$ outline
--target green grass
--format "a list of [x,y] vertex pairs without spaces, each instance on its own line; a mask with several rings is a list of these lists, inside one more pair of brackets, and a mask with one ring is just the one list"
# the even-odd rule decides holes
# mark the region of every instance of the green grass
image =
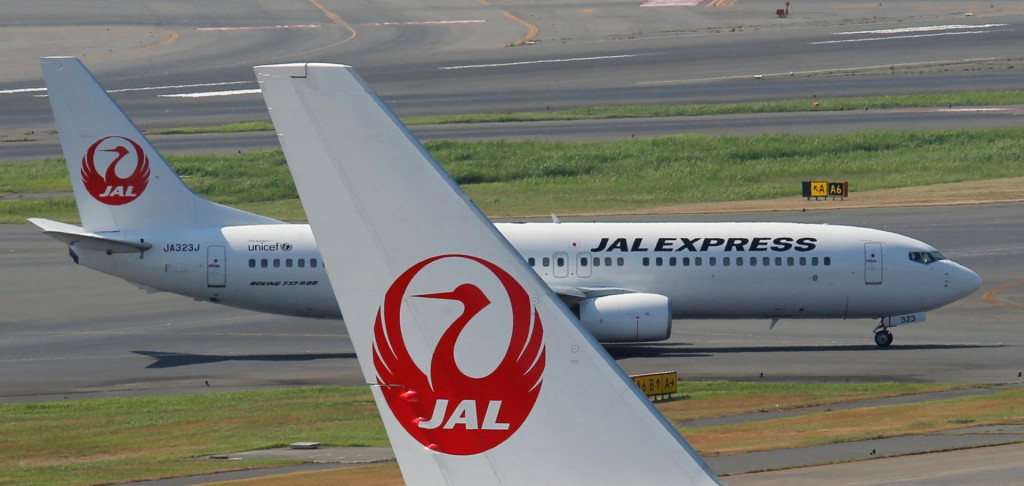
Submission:
[[402,118],[407,125],[425,124],[544,121],[625,118],[638,118],[763,113],[856,110],[926,107],[1011,105],[1024,103],[1024,91],[1012,91],[992,92],[972,91],[946,94],[926,94],[795,100],[736,103],[719,103],[684,105],[648,105],[602,106],[556,111],[445,115]]
[[262,122],[238,122],[215,126],[182,127],[159,130],[149,132],[156,134],[191,134],[214,133],[230,133],[260,131],[270,131],[274,130],[273,124],[267,120]]
[[291,442],[306,440],[341,446],[386,446],[388,442],[368,389],[330,387],[197,395],[90,400],[0,406],[0,483],[13,485],[92,484],[138,479],[187,475],[242,468],[286,464],[290,461],[246,461],[246,465],[202,459],[206,455],[285,446]]
[[70,191],[70,185],[66,165],[63,158],[8,164],[4,164],[0,169],[0,193],[29,193],[59,191]]
[[922,435],[972,426],[1018,424],[1024,421],[1024,388],[1011,388],[984,395],[890,406],[829,410],[790,417],[772,418],[755,422],[680,430],[698,451],[715,455],[811,446],[910,435]]
[[[316,441],[328,446],[386,446],[388,442],[369,390],[364,387],[318,387],[194,395],[101,399],[0,406],[0,485],[58,485],[106,483],[207,473],[227,470],[287,464],[284,460],[235,462],[208,460],[204,456],[284,446],[295,441]],[[712,382],[680,382],[678,400],[657,405],[674,421],[679,409],[696,416],[721,416],[755,410],[773,410],[780,400],[794,408],[871,398],[960,388],[964,385],[879,383],[856,384],[740,383],[720,381]],[[913,433],[919,430],[959,428],[967,420],[974,424],[1019,422],[1024,416],[1020,389],[964,399],[916,404],[915,408],[871,407],[867,414],[904,417],[896,422],[846,419],[858,425],[858,435]],[[761,422],[686,430],[687,438],[704,445],[704,452],[718,453],[736,448],[748,448],[776,442],[760,442],[750,433],[744,442],[742,429],[757,430],[760,435],[772,434],[759,424],[787,419],[793,427],[804,427],[797,417],[774,419],[769,415]],[[804,420],[817,424],[822,433],[807,429],[798,440],[814,435],[819,444],[848,439],[848,430],[840,434],[833,422],[822,422],[823,413],[809,414]],[[780,438],[777,447],[789,447],[793,437]]]
[[917,383],[798,383],[763,381],[753,382],[705,381],[680,381],[671,401],[658,405],[660,409],[670,421],[674,422],[755,412],[766,412],[798,409],[811,406],[893,396],[928,393],[958,389],[972,388],[972,385]]
[[836,135],[765,135],[753,137],[682,135],[664,138],[583,143],[531,142],[433,142],[427,146],[480,207],[490,216],[534,215],[555,212],[563,214],[650,209],[687,203],[800,197],[800,180],[847,180],[853,192],[890,188],[1024,176],[1024,128],[1013,128],[981,131],[871,132]]
[[[750,137],[709,136],[692,134],[653,139],[634,139],[611,142],[524,142],[514,141],[465,142],[437,141],[425,145],[489,217],[647,210],[688,203],[799,197],[803,180],[849,180],[852,192],[925,185],[1024,176],[1024,128],[974,130],[866,132],[831,135],[765,135]],[[169,161],[195,191],[215,201],[287,220],[303,220],[296,192],[280,150],[270,150],[237,155],[171,157]],[[64,168],[55,161],[0,165],[0,188],[11,193],[69,190]],[[32,216],[66,220],[68,204],[60,202],[51,214],[40,201],[0,201],[0,222],[20,222]]]
[[[1024,90],[1011,91],[973,91],[939,94],[924,94],[793,100],[738,103],[716,103],[685,105],[645,105],[601,106],[564,110],[533,112],[520,112],[465,114],[407,117],[401,120],[408,125],[466,123],[524,122],[539,121],[663,117],[680,116],[695,116],[735,114],[795,112],[932,107],[1012,105],[1024,103]],[[274,129],[271,122],[241,122],[217,126],[172,128],[153,132],[160,134],[226,133],[253,131],[270,131]]]

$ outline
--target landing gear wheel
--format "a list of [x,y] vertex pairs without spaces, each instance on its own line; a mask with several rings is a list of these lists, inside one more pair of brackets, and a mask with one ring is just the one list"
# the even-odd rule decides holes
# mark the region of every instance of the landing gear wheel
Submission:
[[881,348],[886,348],[891,344],[893,340],[893,336],[891,332],[886,329],[875,332],[874,340],[877,346]]

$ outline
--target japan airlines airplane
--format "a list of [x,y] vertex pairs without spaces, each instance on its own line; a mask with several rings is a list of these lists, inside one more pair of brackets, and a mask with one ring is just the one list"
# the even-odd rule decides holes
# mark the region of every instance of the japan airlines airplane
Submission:
[[[256,67],[257,76],[323,258],[364,376],[372,392],[407,485],[718,485],[719,478],[629,379],[538,275],[350,67],[317,63]],[[352,144],[338,133],[357,135],[359,144]]]
[[[874,338],[880,347],[892,343],[890,327],[924,320],[924,312],[948,304],[974,292],[981,284],[977,274],[943,257],[933,246],[893,233],[856,227],[789,223],[511,223],[496,225],[540,277],[562,298],[600,342],[662,341],[670,335],[672,318],[767,318],[774,323],[783,318],[881,319]],[[75,263],[128,280],[147,290],[173,292],[197,299],[265,312],[303,316],[340,318],[340,312],[310,226],[286,223],[213,203],[190,190],[76,58],[43,58],[42,66],[82,222],[82,227],[36,218],[30,220],[47,234],[67,244]],[[335,138],[357,147],[363,144],[364,133],[335,132]],[[365,258],[353,252],[348,258]]]

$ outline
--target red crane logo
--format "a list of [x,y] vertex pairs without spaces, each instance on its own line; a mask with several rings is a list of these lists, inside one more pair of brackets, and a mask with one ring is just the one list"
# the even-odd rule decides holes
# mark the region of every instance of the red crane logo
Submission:
[[[140,196],[148,184],[150,173],[149,159],[139,144],[129,138],[118,136],[108,136],[98,140],[89,147],[82,161],[81,176],[86,189],[96,200],[108,205],[121,205],[131,202]],[[134,160],[134,170],[126,177],[121,177],[118,173],[118,166],[129,155],[134,155],[127,160]],[[101,162],[108,163],[102,176],[97,169],[96,162],[97,155],[101,156]],[[96,152],[105,152],[113,156],[105,156]]]
[[[492,449],[513,435],[525,421],[533,408],[539,395],[545,363],[542,322],[525,289],[509,274],[494,264],[479,258],[466,255],[441,255],[424,260],[405,271],[389,288],[375,321],[373,354],[378,383],[391,410],[408,433],[419,442],[432,450],[451,455],[473,455]],[[449,291],[429,294],[407,295],[410,283],[427,265],[451,259],[475,262],[493,274],[502,285],[510,304],[512,329],[509,345],[499,365],[489,375],[479,378],[469,377],[457,367],[454,351],[457,339],[467,324],[492,302],[474,283],[464,283]],[[447,327],[432,354],[429,377],[419,369],[406,348],[401,329],[401,304],[406,297],[459,301],[465,310]]]

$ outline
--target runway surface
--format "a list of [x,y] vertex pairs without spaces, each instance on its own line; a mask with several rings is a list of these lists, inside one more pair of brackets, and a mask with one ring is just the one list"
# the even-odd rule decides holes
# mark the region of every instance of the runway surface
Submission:
[[[126,282],[74,265],[62,245],[27,225],[0,225],[0,267],[4,276],[0,302],[4,311],[0,326],[0,401],[60,399],[64,397],[196,392],[227,389],[324,384],[362,384],[350,342],[341,322],[265,315],[164,294],[149,295]],[[977,294],[928,314],[928,322],[894,329],[895,342],[891,349],[877,349],[872,340],[873,320],[783,320],[770,332],[767,321],[675,321],[672,339],[662,343],[608,346],[609,351],[629,373],[677,370],[682,379],[756,379],[812,381],[911,381],[993,383],[1020,382],[1016,374],[1023,369],[1021,314],[1024,309],[1024,239],[1024,203],[953,207],[907,208],[712,215],[601,218],[636,220],[742,221],[767,220],[861,225],[898,232],[931,243],[950,258],[975,270],[985,281]]]
[[[794,6],[788,19],[775,18],[776,0],[738,0],[723,7],[641,8],[640,3],[598,0],[583,6],[562,2],[349,2],[337,0],[131,2],[67,2],[46,0],[6,4],[0,29],[0,160],[11,161],[57,155],[53,125],[36,58],[48,55],[79,55],[143,129],[268,119],[250,69],[256,64],[315,60],[353,64],[400,115],[559,109],[592,105],[646,103],[704,103],[1021,88],[1024,84],[1024,6],[1009,2],[907,0],[896,3],[825,0]],[[342,323],[262,315],[164,294],[149,295],[120,280],[73,265],[64,246],[23,225],[0,225],[0,402],[17,402],[362,382]],[[771,220],[854,224],[890,230],[932,243],[951,258],[977,271],[986,282],[976,295],[929,314],[927,323],[895,329],[896,341],[890,350],[875,349],[869,321],[783,321],[771,332],[766,321],[675,321],[672,339],[664,343],[608,348],[629,373],[675,368],[683,379],[723,378],[816,381],[899,381],[1021,383],[1024,298],[1024,204],[670,217],[677,220]],[[598,139],[687,132],[740,135],[777,131],[813,133],[870,129],[1021,126],[1018,106],[999,113],[917,110],[708,117],[679,119],[415,128],[422,138],[486,139],[491,137]],[[879,484],[885,477],[906,484],[1004,484],[1020,475],[1013,446],[992,454],[932,455],[769,474],[734,484],[851,483],[849,477]],[[156,137],[156,146],[169,153],[251,150],[276,143],[268,133],[184,138]]]
[[[214,6],[194,0],[170,3],[135,2],[129,9],[112,2],[42,2],[13,6],[0,22],[0,39],[6,42],[0,61],[0,142],[0,161],[23,160],[59,154],[37,59],[47,54],[80,56],[144,130],[269,119],[250,68],[256,64],[315,60],[353,64],[399,115],[562,109],[583,106],[643,103],[707,103],[888,94],[1014,89],[1024,85],[1024,58],[1017,47],[1024,44],[1024,5],[910,0],[888,5],[829,0],[794,7],[789,19],[775,18],[776,0],[739,0],[723,7],[641,8],[638,3],[595,1],[584,7],[544,2],[492,5],[427,1],[408,9],[402,2],[353,5],[345,1],[219,2]],[[595,137],[653,136],[682,131],[741,134],[783,130],[850,131],[870,127],[943,128],[1021,125],[1018,114],[872,114],[874,118],[822,116],[798,121],[788,117],[744,116],[688,122],[606,122]],[[592,124],[562,124],[563,128],[437,127],[426,138],[490,138],[508,131],[506,136],[572,139],[594,128]],[[236,135],[180,139],[159,148],[169,152],[252,150]],[[273,137],[263,136],[257,147],[271,146]],[[108,14],[113,7],[119,12],[115,23]]]

